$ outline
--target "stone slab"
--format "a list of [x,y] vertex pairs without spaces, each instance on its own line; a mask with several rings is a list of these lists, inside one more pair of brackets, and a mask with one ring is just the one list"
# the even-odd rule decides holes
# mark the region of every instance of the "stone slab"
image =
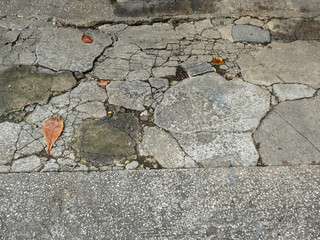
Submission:
[[270,42],[270,33],[266,30],[262,30],[264,29],[255,26],[240,24],[232,26],[232,36],[234,41],[237,42],[251,42],[262,43],[266,43]]
[[268,165],[289,165],[312,164],[320,164],[320,113],[320,103],[319,97],[315,97],[315,98],[291,101],[281,103],[275,107],[273,109],[262,122],[254,135],[255,142],[259,145],[259,151],[263,162]]
[[207,239],[272,239],[276,238],[299,239],[317,239],[320,235],[320,170],[319,166],[302,166],[296,167],[234,168],[220,168],[216,169],[137,171],[116,171],[81,173],[43,173],[21,174],[0,174],[0,239],[144,239],[148,240],[163,239]]

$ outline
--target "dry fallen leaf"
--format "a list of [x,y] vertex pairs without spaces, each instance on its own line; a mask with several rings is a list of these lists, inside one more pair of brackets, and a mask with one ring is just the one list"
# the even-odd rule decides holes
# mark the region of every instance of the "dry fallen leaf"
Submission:
[[93,38],[91,36],[84,34],[83,33],[81,40],[85,43],[92,43],[93,42]]
[[96,83],[100,86],[104,86],[108,85],[111,81],[109,80],[100,80]]
[[219,56],[215,57],[212,61],[213,63],[217,65],[221,65],[223,63],[223,59],[220,57]]
[[63,130],[64,125],[62,119],[59,117],[55,117],[47,120],[45,122],[42,128],[43,134],[47,144],[47,148],[48,156],[50,155],[50,150],[51,150],[53,145],[57,139],[61,134]]

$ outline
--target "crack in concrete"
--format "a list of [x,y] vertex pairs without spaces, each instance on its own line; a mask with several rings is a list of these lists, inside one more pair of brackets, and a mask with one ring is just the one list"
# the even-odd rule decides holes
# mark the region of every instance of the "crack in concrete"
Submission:
[[320,149],[319,149],[305,136],[292,125],[289,121],[284,118],[281,114],[274,110],[275,113],[282,119],[290,126],[300,135],[308,142],[320,153]]

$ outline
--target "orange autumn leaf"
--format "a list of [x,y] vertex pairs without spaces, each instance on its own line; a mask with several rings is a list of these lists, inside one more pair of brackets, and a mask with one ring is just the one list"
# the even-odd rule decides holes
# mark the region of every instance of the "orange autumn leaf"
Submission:
[[222,58],[217,56],[218,57],[215,57],[212,61],[213,63],[217,65],[221,65],[223,63],[223,59]]
[[100,80],[96,83],[100,86],[106,86],[112,81],[108,80]]
[[48,156],[50,156],[50,150],[51,150],[53,145],[57,139],[61,134],[63,130],[64,125],[62,119],[59,117],[55,117],[47,120],[45,122],[42,128],[43,134],[47,144],[47,148]]
[[81,42],[88,43],[92,43],[93,42],[93,38],[91,36],[84,34],[83,33],[81,40],[83,41]]

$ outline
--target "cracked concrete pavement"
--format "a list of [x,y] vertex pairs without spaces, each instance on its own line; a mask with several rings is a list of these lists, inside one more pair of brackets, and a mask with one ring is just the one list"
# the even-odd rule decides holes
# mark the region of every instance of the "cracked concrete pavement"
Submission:
[[[51,18],[46,21],[33,17],[4,16],[0,21],[1,39],[1,121],[0,125],[2,142],[0,146],[1,154],[1,172],[57,171],[87,171],[123,169],[133,161],[137,169],[162,168],[182,168],[274,165],[320,164],[317,130],[319,123],[317,102],[320,84],[320,43],[313,39],[303,39],[288,42],[288,36],[275,39],[276,31],[282,34],[287,23],[300,24],[305,20],[294,17],[285,19],[260,17],[214,18],[190,21],[183,19],[179,22],[152,23],[140,24],[110,23],[92,27],[80,28],[65,26]],[[54,145],[49,158],[45,153],[45,142],[41,133],[41,128],[45,120],[54,116],[62,117],[65,123],[64,132]],[[83,33],[89,35],[94,39],[93,43],[85,43],[80,40]],[[105,88],[97,86],[96,81],[101,79],[112,81]],[[282,109],[281,119],[293,118],[291,122],[278,120],[277,109]],[[223,59],[223,64],[217,65],[211,61],[218,55]],[[287,128],[292,129],[293,135],[279,133],[278,124],[282,131]],[[293,146],[294,151],[289,147],[278,147],[279,151],[273,151],[278,145]],[[298,125],[302,125],[306,130],[300,132]],[[317,17],[308,19],[320,23]],[[90,135],[91,130],[99,133]]]
[[[86,0],[75,3],[64,0],[55,0],[45,7],[36,0],[19,7],[14,0],[4,0],[0,6],[0,176],[18,176],[35,172],[43,176],[55,176],[56,172],[69,172],[75,176],[89,172],[115,174],[113,170],[141,170],[142,174],[158,174],[148,170],[157,168],[161,175],[170,169],[189,171],[191,175],[203,168],[210,172],[217,168],[229,169],[231,182],[237,181],[233,170],[263,172],[263,169],[293,169],[299,176],[301,168],[312,167],[317,174],[320,163],[320,64],[320,8],[318,0],[313,0],[307,5],[298,0],[273,2],[249,1],[235,1],[231,8],[224,0],[207,3],[198,0],[196,8],[193,0],[170,1],[166,0],[161,4],[156,1],[111,1],[107,3],[97,0],[88,5]],[[52,117],[61,117],[64,122],[64,130],[47,156],[42,130],[44,121]],[[218,234],[215,226],[207,229],[216,233],[194,235],[207,239]],[[92,44],[80,41],[83,33],[93,38]],[[216,57],[221,57],[224,63],[218,65],[212,60]],[[96,84],[101,80],[111,81],[105,87]],[[306,237],[319,237],[319,228]],[[2,221],[0,208],[0,231]],[[48,236],[52,238],[52,230]]]

